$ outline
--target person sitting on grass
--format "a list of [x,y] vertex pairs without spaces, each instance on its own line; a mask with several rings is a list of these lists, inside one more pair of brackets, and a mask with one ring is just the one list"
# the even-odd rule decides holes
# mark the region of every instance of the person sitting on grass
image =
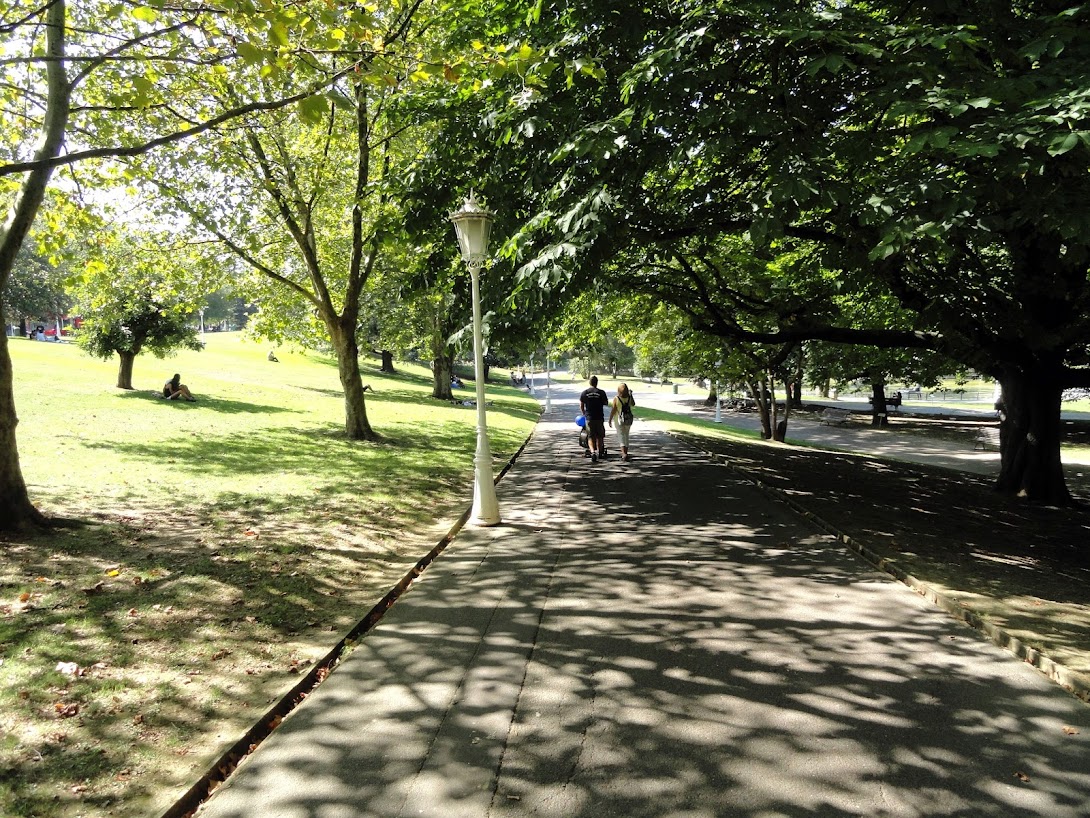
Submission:
[[163,397],[167,399],[178,400],[196,401],[187,386],[180,382],[180,374],[175,373],[172,379],[166,382],[163,388]]

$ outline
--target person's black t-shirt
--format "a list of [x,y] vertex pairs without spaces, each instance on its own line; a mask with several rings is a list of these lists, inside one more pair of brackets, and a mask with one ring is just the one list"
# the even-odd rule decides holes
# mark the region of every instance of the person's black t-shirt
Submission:
[[603,416],[605,408],[609,405],[609,399],[605,392],[597,387],[590,387],[581,393],[580,399],[585,411],[585,416],[589,419],[600,420],[604,420]]

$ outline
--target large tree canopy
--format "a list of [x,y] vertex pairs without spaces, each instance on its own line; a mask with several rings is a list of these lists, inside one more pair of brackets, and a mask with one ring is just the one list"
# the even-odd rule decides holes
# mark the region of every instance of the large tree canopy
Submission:
[[[530,39],[545,56],[517,86],[496,82],[486,118],[498,146],[496,164],[517,169],[535,206],[511,252],[523,254],[523,275],[540,284],[600,275],[623,253],[644,253],[646,280],[664,297],[705,299],[705,328],[725,336],[769,342],[808,339],[934,348],[1002,380],[1007,404],[1000,488],[1046,501],[1068,500],[1059,459],[1059,398],[1062,388],[1090,381],[1090,184],[1087,116],[1090,106],[1090,8],[1053,2],[771,4],[760,2],[653,2],[639,6],[596,0],[543,10],[536,22],[512,24],[512,35]],[[755,331],[734,318],[738,304],[722,299],[722,241],[744,234],[758,255],[770,246],[816,253],[821,269],[835,272],[804,312],[790,311],[766,331]],[[915,317],[908,326],[857,325],[824,307],[835,293],[892,295]]]

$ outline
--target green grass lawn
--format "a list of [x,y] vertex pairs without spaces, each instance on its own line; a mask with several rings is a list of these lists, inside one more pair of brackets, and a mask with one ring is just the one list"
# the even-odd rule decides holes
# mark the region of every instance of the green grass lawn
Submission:
[[[158,815],[354,624],[448,531],[471,501],[476,411],[433,399],[427,369],[402,364],[394,377],[378,373],[377,362],[365,362],[368,419],[383,440],[375,443],[350,442],[343,437],[344,409],[335,363],[327,357],[278,349],[279,364],[266,360],[268,349],[233,333],[209,333],[206,349],[163,360],[137,357],[133,391],[116,390],[117,361],[91,360],[74,345],[11,339],[21,464],[32,499],[41,510],[74,523],[38,536],[8,536],[0,545],[0,816]],[[489,427],[496,471],[518,450],[536,422],[539,405],[521,389],[490,385]],[[157,394],[174,371],[194,391],[197,403],[166,402]]]

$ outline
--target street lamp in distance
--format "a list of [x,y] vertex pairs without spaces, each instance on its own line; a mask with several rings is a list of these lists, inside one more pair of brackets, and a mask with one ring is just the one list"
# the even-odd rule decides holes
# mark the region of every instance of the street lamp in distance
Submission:
[[716,364],[715,397],[716,401],[715,414],[715,423],[721,423],[721,396],[719,391],[720,387],[719,372],[722,367],[722,362],[720,359]]
[[474,494],[470,522],[484,526],[499,524],[500,516],[492,469],[492,459],[487,431],[484,377],[482,327],[479,287],[479,272],[487,260],[487,248],[494,215],[479,205],[472,194],[464,200],[462,208],[449,216],[454,225],[462,256],[470,271],[471,283],[477,422],[477,442],[474,460]]

